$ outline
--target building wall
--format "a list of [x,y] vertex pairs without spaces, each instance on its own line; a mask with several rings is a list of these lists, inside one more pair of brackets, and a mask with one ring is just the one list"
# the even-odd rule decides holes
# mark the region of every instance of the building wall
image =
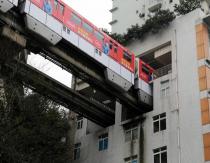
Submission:
[[[96,126],[86,121],[81,131],[79,131],[76,139],[82,143],[81,152],[81,157],[74,163],[90,163],[94,162],[107,163],[122,163],[126,157],[138,155],[138,159],[143,157],[144,163],[154,163],[153,150],[167,145],[167,163],[203,163],[208,160],[210,136],[209,119],[204,119],[203,112],[209,114],[209,110],[201,107],[208,104],[208,100],[207,103],[199,101],[202,94],[200,89],[201,85],[199,66],[200,62],[197,58],[198,49],[197,25],[202,23],[203,12],[196,10],[186,15],[178,18],[168,27],[157,34],[148,36],[142,41],[136,41],[130,44],[129,47],[131,49],[140,56],[149,54],[152,51],[159,50],[166,45],[171,45],[172,66],[172,70],[169,74],[157,79],[153,83],[154,109],[152,112],[145,114],[145,120],[143,123],[144,138],[143,145],[144,155],[140,156],[141,145],[140,134],[140,120],[137,120],[138,124],[138,130],[139,138],[133,141],[125,142],[125,133],[124,126],[134,120],[129,120],[125,122],[121,122],[121,113],[122,111],[120,103],[116,103],[116,124],[104,129]],[[166,112],[166,130],[155,133],[153,131],[153,117]],[[103,151],[98,151],[98,138],[101,134],[107,132],[109,135],[109,145],[107,150]],[[162,91],[162,84],[168,81],[169,90],[166,95],[163,96]],[[87,127],[90,132],[86,132]],[[204,127],[201,126],[205,121]],[[117,0],[113,3],[117,4]]]
[[[112,25],[112,32],[115,33],[125,33],[127,30],[127,28],[130,28],[132,24],[133,25],[139,24],[141,26],[143,23],[144,25],[145,20],[148,19],[148,15],[152,15],[153,13],[154,12],[150,12],[150,8],[154,8],[160,4],[162,9],[168,9],[173,10],[175,4],[179,3],[179,0],[173,0],[171,3],[170,0],[122,0],[124,1],[118,0],[113,0],[113,8],[110,10],[112,14],[112,22],[109,23]],[[144,15],[144,17],[140,17],[139,15],[145,14]]]

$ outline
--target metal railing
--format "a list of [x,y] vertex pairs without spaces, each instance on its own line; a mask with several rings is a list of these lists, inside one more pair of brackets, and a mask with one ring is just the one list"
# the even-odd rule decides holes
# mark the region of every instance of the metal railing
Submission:
[[158,69],[154,71],[153,75],[153,79],[156,79],[163,76],[168,74],[171,73],[172,68],[172,64],[168,64],[170,65],[167,65]]

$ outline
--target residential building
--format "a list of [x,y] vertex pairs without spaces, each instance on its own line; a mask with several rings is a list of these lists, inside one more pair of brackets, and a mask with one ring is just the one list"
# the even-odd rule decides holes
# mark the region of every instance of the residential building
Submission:
[[[186,15],[177,17],[170,25],[156,34],[150,34],[142,40],[136,40],[127,45],[136,55],[149,64],[155,69],[157,75],[151,84],[153,85],[153,111],[143,115],[144,116],[137,115],[131,118],[127,114],[123,105],[119,102],[115,100],[115,125],[106,128],[103,128],[84,118],[83,119],[83,128],[76,131],[75,144],[81,143],[80,156],[74,163],[90,163],[94,162],[107,163],[183,163],[210,163],[210,102],[209,98],[210,80],[210,66],[209,37],[210,17],[198,9]],[[138,17],[135,18],[136,10],[142,7],[149,8],[147,4],[151,1],[135,0],[126,1],[113,0],[113,19],[119,20],[112,25],[113,32],[125,32],[127,27],[132,24],[141,22]],[[176,2],[163,0],[161,6],[168,6]],[[77,89],[83,90],[87,88],[87,85],[79,83]],[[145,13],[149,11],[145,10]]]
[[168,9],[172,11],[173,11],[174,7],[174,5],[179,3],[179,0],[122,0],[124,1],[118,0],[113,0],[113,6],[111,10],[110,11],[112,14],[112,22],[111,20],[110,24],[112,27],[112,32],[115,33],[113,32],[121,33],[121,34],[126,32],[128,28],[132,26],[137,24],[140,26],[145,23],[145,22],[149,17],[149,15],[153,15],[155,11],[156,11],[161,8],[162,9]]

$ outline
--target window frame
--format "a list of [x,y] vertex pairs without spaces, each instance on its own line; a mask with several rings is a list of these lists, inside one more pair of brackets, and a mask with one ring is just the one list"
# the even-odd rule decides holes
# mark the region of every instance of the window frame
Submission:
[[77,117],[77,121],[76,124],[77,130],[79,130],[83,128],[83,117]]
[[165,80],[167,81],[162,81],[161,84],[161,92],[160,90],[161,94],[161,97],[165,97],[169,96],[170,92],[169,80]]
[[[101,151],[108,150],[109,142],[108,144],[109,140],[109,136],[108,133],[107,133],[100,135],[98,138],[98,150]],[[103,146],[100,146],[101,145]]]
[[[138,131],[138,126],[136,126],[125,130],[125,142],[129,142],[132,141],[137,140],[139,136]],[[134,132],[136,130],[137,134],[134,138]],[[131,136],[126,136],[128,134]]]
[[[128,157],[124,159],[124,162],[126,163],[138,163],[138,156],[136,155],[134,156]],[[134,161],[135,161],[136,162],[134,162]]]
[[74,158],[72,159],[76,160],[80,159],[81,147],[81,143],[78,143],[74,144]]
[[127,52],[123,50],[123,60],[124,58],[127,62],[131,63],[132,61],[132,55],[131,55]]
[[[167,159],[168,156],[167,155],[167,146],[164,146],[159,148],[153,149],[153,153],[154,163],[167,163],[168,159],[167,161],[168,157]],[[162,160],[163,155],[165,155],[166,153],[166,160]],[[156,158],[158,158],[158,159],[156,162]]]
[[[167,129],[167,117],[165,111],[164,113],[154,116],[153,117],[153,133],[157,133],[161,131],[163,131]],[[163,129],[162,124],[165,124]],[[157,127],[158,125],[158,129]]]

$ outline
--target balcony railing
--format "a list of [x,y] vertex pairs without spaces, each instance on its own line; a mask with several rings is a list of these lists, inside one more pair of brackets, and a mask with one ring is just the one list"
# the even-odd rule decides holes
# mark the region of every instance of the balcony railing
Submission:
[[153,79],[156,79],[163,76],[168,74],[171,73],[172,67],[172,65],[170,64],[168,65],[167,65],[158,69],[154,71],[153,75]]

